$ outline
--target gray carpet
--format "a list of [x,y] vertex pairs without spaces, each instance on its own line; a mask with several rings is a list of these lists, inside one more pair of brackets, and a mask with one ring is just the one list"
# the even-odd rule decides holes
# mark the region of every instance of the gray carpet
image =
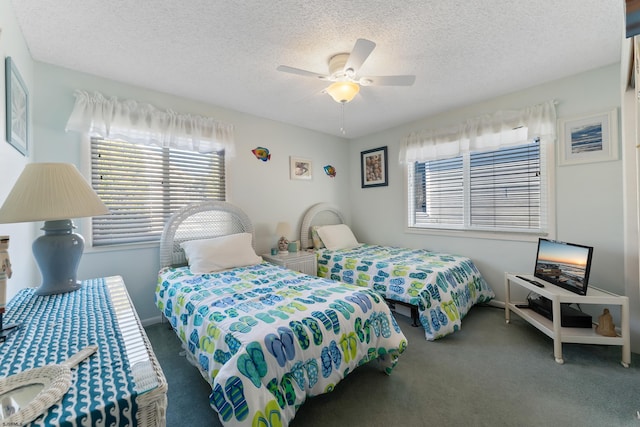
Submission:
[[[586,426],[640,426],[636,413],[640,408],[640,355],[632,354],[631,368],[621,367],[621,348],[617,346],[563,344],[564,365],[557,364],[553,357],[553,343],[551,339],[513,314],[511,324],[505,324],[503,309],[476,305],[463,321],[461,330],[435,342],[425,341],[422,329],[410,326],[410,319],[397,315],[398,321],[410,344],[390,377],[382,373],[374,362],[360,367],[340,383],[332,393],[308,399],[299,410],[291,427],[308,427],[337,425],[344,426]],[[178,339],[165,323],[148,326],[146,330],[169,384],[167,426],[221,426],[216,414],[208,405],[209,386],[200,375],[179,353],[181,349]]]

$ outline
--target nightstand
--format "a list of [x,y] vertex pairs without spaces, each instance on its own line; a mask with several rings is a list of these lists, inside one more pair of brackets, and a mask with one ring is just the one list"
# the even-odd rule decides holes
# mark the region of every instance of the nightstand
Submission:
[[264,260],[274,264],[283,266],[289,269],[301,272],[308,275],[317,276],[317,261],[315,252],[300,251],[291,253],[274,255],[268,254],[263,254],[262,257]]

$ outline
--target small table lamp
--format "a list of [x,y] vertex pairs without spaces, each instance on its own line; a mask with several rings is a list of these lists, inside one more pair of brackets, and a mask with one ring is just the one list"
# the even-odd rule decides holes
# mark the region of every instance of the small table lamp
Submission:
[[276,235],[281,236],[278,242],[278,248],[280,254],[288,254],[288,240],[286,236],[290,235],[291,230],[290,225],[286,222],[279,222],[276,227]]
[[42,276],[42,282],[35,292],[38,296],[63,293],[79,289],[82,283],[77,281],[77,270],[84,248],[84,240],[82,236],[73,232],[74,225],[70,218],[76,218],[102,215],[110,212],[89,184],[73,164],[59,163],[29,163],[25,168],[0,209],[0,223],[8,223],[44,221],[44,234],[34,241],[32,247],[34,255]]

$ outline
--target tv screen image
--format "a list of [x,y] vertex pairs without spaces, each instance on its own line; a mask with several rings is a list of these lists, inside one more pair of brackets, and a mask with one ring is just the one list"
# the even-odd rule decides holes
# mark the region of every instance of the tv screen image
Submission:
[[586,295],[593,251],[592,247],[570,243],[539,238],[534,276],[573,292],[582,295]]

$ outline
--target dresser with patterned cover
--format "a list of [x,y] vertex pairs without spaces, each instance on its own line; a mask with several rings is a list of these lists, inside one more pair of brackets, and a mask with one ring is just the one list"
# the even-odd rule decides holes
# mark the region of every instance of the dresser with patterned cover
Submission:
[[45,296],[36,296],[33,288],[23,289],[7,304],[5,318],[6,322],[22,324],[0,346],[0,379],[33,368],[61,363],[88,345],[98,345],[97,352],[76,366],[71,386],[64,397],[32,422],[29,426],[91,425],[120,426],[166,426],[167,388],[166,380],[132,304],[121,276],[84,280],[82,287],[74,292]]

